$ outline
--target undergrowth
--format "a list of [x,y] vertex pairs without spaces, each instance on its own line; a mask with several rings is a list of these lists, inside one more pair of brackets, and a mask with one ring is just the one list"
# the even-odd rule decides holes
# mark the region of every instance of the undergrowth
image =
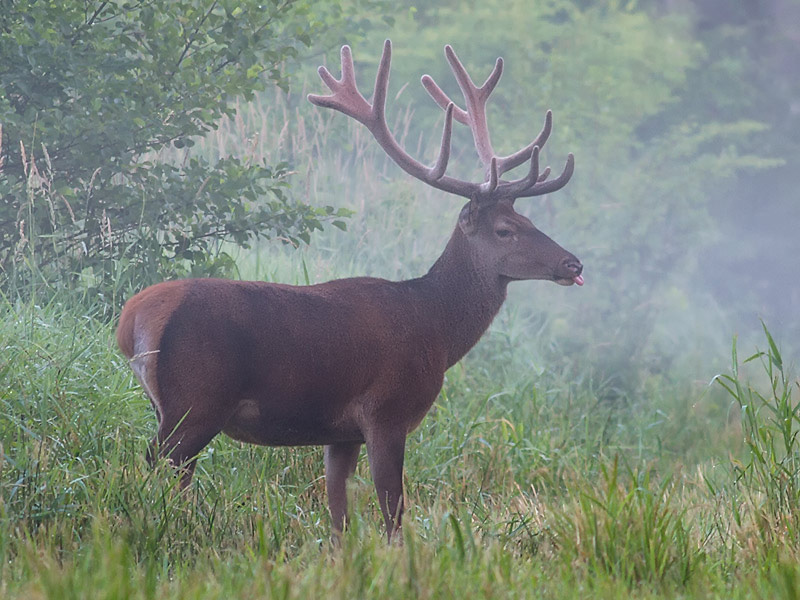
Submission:
[[[701,343],[658,354],[658,365],[625,356],[626,343],[596,325],[619,305],[597,307],[583,297],[540,283],[516,284],[490,331],[467,358],[448,372],[440,399],[407,443],[405,489],[408,501],[402,546],[387,546],[366,459],[362,453],[351,490],[353,520],[340,548],[331,543],[320,448],[259,448],[218,437],[201,453],[190,493],[180,494],[168,464],[149,468],[143,456],[156,424],[150,406],[113,341],[113,322],[121,301],[158,273],[141,264],[134,273],[120,260],[101,289],[79,273],[64,274],[77,284],[68,291],[32,267],[30,289],[4,289],[0,312],[0,598],[375,598],[618,598],[622,597],[795,598],[799,584],[800,467],[798,383],[769,330],[763,329],[767,346],[740,365],[735,343],[732,368],[708,386],[714,353]],[[355,210],[345,234],[333,228],[317,234],[313,248],[263,246],[245,254],[221,246],[238,277],[304,284],[363,274],[396,279],[424,274],[445,244],[458,208],[415,182],[400,180],[357,127],[274,103],[253,102],[193,149],[216,160],[246,146],[256,160],[273,161],[287,151],[295,157],[298,173],[293,187],[316,202]],[[612,374],[601,372],[586,356],[605,354],[612,345],[621,358]],[[325,142],[337,128],[347,127],[350,148],[332,150]],[[684,297],[660,299],[677,315]],[[23,249],[30,254],[47,239],[31,240]],[[394,130],[408,128],[408,110]],[[186,160],[183,153],[153,160]],[[676,326],[668,317],[658,327]],[[692,330],[691,318],[678,326]]]
[[[727,405],[719,390],[732,395],[743,421],[701,419],[687,435],[684,454],[641,433],[646,428],[674,437],[687,403],[664,391],[660,423],[642,407],[607,407],[588,390],[551,371],[524,379],[489,380],[468,361],[450,371],[439,402],[407,444],[406,485],[409,508],[402,547],[386,546],[365,456],[361,457],[351,492],[354,518],[340,549],[331,543],[319,448],[260,448],[218,438],[201,455],[191,493],[179,494],[168,464],[149,468],[143,456],[155,424],[149,405],[112,342],[112,326],[103,319],[54,303],[42,306],[4,301],[0,323],[0,373],[5,383],[0,394],[0,593],[7,598],[54,597],[140,598],[279,597],[575,597],[576,592],[604,596],[788,597],[798,579],[795,494],[797,477],[797,387],[771,335],[765,330],[768,348],[751,358],[748,367],[761,360],[764,382],[744,380],[734,351],[734,368],[694,402]],[[699,444],[687,442],[704,430],[704,459],[694,460]],[[723,449],[712,440],[740,437],[743,443]]]

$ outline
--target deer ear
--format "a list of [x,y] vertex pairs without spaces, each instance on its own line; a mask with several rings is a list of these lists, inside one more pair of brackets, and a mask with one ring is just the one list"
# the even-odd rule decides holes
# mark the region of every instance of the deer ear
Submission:
[[462,232],[468,235],[470,235],[476,231],[477,227],[479,212],[480,209],[477,201],[473,199],[468,202],[461,210],[458,221],[458,225]]

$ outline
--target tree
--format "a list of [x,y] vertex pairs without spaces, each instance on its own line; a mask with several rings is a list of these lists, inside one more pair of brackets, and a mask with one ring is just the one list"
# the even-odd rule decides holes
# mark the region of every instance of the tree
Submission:
[[166,276],[222,273],[233,264],[223,251],[224,242],[246,247],[256,237],[279,237],[293,243],[306,240],[324,221],[345,214],[330,208],[316,208],[290,198],[287,181],[290,166],[260,164],[229,158],[213,162],[187,154],[181,162],[160,160],[159,152],[166,148],[187,148],[232,109],[232,99],[248,98],[268,84],[287,85],[282,67],[325,26],[314,11],[329,9],[331,2],[318,6],[309,0],[236,1],[222,0],[76,1],[49,0],[33,2],[4,1],[0,17],[0,265],[5,284],[47,281],[49,285],[69,285],[79,278],[106,291],[126,282],[148,283]]

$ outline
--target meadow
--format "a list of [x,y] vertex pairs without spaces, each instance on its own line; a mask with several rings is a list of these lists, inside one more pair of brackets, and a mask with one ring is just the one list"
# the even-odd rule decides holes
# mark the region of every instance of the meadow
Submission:
[[[7,289],[0,313],[0,594],[4,598],[579,598],[797,598],[800,593],[800,512],[797,379],[766,327],[755,347],[679,347],[670,369],[640,374],[635,392],[619,392],[584,370],[579,355],[594,343],[597,352],[610,343],[570,333],[570,314],[584,309],[576,294],[592,294],[591,265],[587,265],[587,285],[580,290],[539,282],[517,284],[490,331],[468,357],[449,371],[439,401],[407,443],[405,485],[408,507],[401,544],[387,546],[364,453],[351,489],[353,519],[340,547],[331,543],[320,448],[259,448],[219,438],[201,453],[191,492],[180,495],[168,465],[146,466],[145,450],[156,424],[150,406],[113,341],[114,321],[89,285],[81,295],[56,289],[26,296]],[[272,161],[282,152],[298,157],[295,184],[308,197],[354,210],[346,232],[328,227],[307,248],[265,243],[248,252],[219,247],[234,256],[238,276],[302,284],[357,274],[398,278],[424,273],[444,245],[457,212],[456,203],[403,178],[378,156],[364,133],[347,125],[352,147],[338,150],[324,143],[340,121],[258,101],[242,108],[194,151],[224,154],[239,151]],[[289,120],[277,146],[270,132]]]

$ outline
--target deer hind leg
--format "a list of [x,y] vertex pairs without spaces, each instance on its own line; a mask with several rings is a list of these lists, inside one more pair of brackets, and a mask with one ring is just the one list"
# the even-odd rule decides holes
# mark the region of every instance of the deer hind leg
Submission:
[[405,437],[405,432],[383,430],[370,432],[366,442],[369,462],[382,513],[384,518],[387,530],[387,538],[389,542],[399,533],[404,508],[403,487],[403,472]]
[[[187,488],[191,482],[196,463],[197,456],[222,429],[222,425],[219,419],[210,418],[205,414],[191,407],[186,410],[162,411],[157,433],[150,451],[151,455],[164,458],[175,467],[179,474],[181,480],[180,485],[182,489]],[[202,405],[199,401],[196,405]]]
[[195,467],[197,454],[224,428],[227,414],[224,408],[231,393],[231,380],[224,377],[229,371],[226,365],[197,363],[190,354],[171,347],[164,339],[185,338],[185,332],[178,331],[165,338],[163,333],[158,343],[144,331],[135,340],[134,355],[131,359],[131,366],[150,400],[158,419],[157,435],[153,438],[147,453],[147,460],[152,465],[158,457],[167,459],[179,471],[182,489],[190,484]]
[[348,518],[346,483],[355,471],[361,446],[359,442],[352,443],[338,443],[324,446],[324,457],[328,500],[333,530],[337,534],[341,533]]

